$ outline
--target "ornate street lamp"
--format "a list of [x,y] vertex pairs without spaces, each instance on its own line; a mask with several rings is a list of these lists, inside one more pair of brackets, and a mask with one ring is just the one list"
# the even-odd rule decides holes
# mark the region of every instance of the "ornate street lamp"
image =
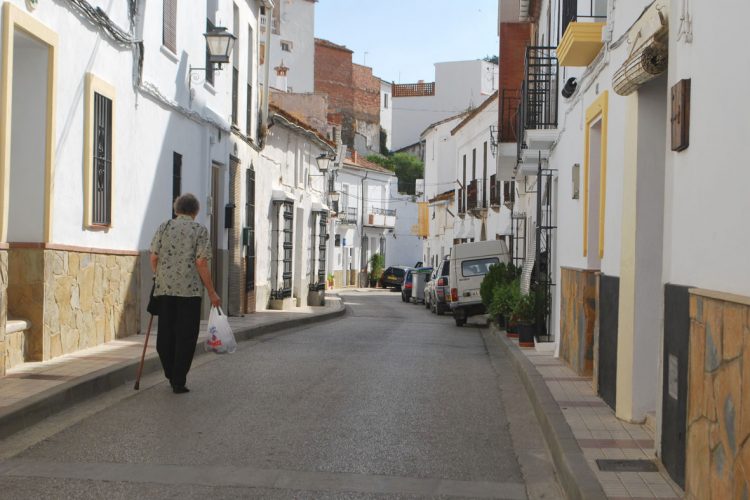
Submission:
[[232,33],[228,32],[226,28],[222,27],[215,27],[203,34],[206,40],[209,55],[208,59],[210,64],[217,64],[220,71],[222,65],[229,62],[229,58],[235,44],[236,38]]
[[192,82],[199,84],[203,78],[196,72],[201,71],[206,72],[209,68],[213,70],[221,70],[223,64],[229,63],[229,59],[237,38],[224,27],[214,27],[202,35],[205,37],[208,56],[208,67],[199,68],[189,67],[188,77],[191,103],[193,97]]
[[319,171],[324,174],[328,171],[329,166],[331,159],[331,157],[325,153],[323,153],[317,157],[316,156],[316,161]]

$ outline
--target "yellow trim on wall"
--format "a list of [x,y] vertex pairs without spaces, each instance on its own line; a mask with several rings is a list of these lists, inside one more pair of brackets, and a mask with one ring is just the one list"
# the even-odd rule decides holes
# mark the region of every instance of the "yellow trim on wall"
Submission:
[[608,101],[608,91],[603,91],[586,111],[586,118],[584,148],[584,201],[583,224],[583,256],[588,256],[588,225],[589,191],[590,145],[590,129],[597,121],[601,120],[601,136],[600,153],[601,157],[600,180],[599,233],[598,250],[599,258],[603,258],[604,248],[604,223],[606,200],[607,141]]
[[53,204],[52,194],[53,190],[56,94],[55,90],[56,74],[56,60],[58,41],[58,34],[19,8],[9,3],[4,3],[2,11],[3,18],[2,31],[2,80],[0,84],[0,144],[0,241],[7,242],[10,191],[12,99],[14,41],[15,31],[19,30],[48,46],[47,96],[46,117],[47,124],[45,138],[45,199],[44,242],[51,242],[51,224]]
[[92,219],[93,192],[94,144],[94,94],[98,93],[112,101],[112,111],[111,115],[112,125],[112,141],[111,148],[112,158],[111,165],[110,192],[114,194],[114,177],[116,154],[116,92],[115,87],[91,73],[87,73],[85,78],[84,107],[84,151],[83,166],[84,188],[84,227],[91,229],[110,229],[114,218],[113,207],[114,196],[110,197],[110,221],[108,225],[93,224]]

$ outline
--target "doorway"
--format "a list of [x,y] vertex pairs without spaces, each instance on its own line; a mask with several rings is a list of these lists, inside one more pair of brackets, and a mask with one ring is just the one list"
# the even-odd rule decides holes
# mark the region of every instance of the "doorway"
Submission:
[[[37,273],[12,271],[14,267],[27,265],[30,261],[39,269],[43,269],[44,251],[40,244],[51,242],[52,185],[55,143],[55,92],[57,35],[38,21],[10,3],[3,3],[2,10],[4,25],[2,44],[3,68],[0,99],[0,165],[0,241],[12,243],[8,255],[8,315],[31,321],[31,328],[24,333],[19,352],[8,353],[9,357],[26,361],[39,361],[50,358],[50,342],[45,340],[43,313],[45,278]],[[33,248],[14,248],[13,243],[34,243]]]
[[598,119],[590,128],[589,132],[588,193],[586,207],[587,226],[585,229],[587,233],[587,268],[593,270],[597,270],[601,268],[600,239],[601,167],[602,163],[601,159],[602,120]]
[[219,271],[221,269],[219,261],[219,234],[220,230],[219,217],[220,212],[219,207],[221,187],[221,170],[219,165],[213,163],[211,174],[211,200],[209,209],[210,223],[210,235],[212,251],[211,274],[214,285],[217,292],[221,289]]

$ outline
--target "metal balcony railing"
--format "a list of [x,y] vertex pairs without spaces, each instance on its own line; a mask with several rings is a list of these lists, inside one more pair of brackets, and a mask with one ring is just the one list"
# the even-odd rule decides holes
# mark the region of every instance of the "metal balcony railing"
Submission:
[[524,80],[521,91],[521,102],[518,113],[517,140],[519,158],[524,145],[524,131],[529,130],[552,129],[557,128],[558,122],[559,66],[556,54],[556,47],[542,46],[530,46],[526,48]]
[[358,220],[357,215],[357,211],[356,207],[345,207],[338,215],[341,224],[357,224]]
[[501,97],[500,132],[499,134],[500,142],[512,143],[517,141],[517,117],[521,100],[521,91],[518,89],[503,89]]
[[378,215],[389,216],[396,216],[396,210],[394,209],[385,209],[377,207],[373,207],[372,209],[371,207],[370,213]]
[[478,199],[478,186],[479,182],[476,178],[469,183],[467,193],[467,210],[470,211],[479,208]]
[[593,22],[602,22],[607,20],[607,0],[559,0],[562,4],[558,11],[561,12],[560,32],[559,37],[562,38],[570,22],[576,22],[582,20]]

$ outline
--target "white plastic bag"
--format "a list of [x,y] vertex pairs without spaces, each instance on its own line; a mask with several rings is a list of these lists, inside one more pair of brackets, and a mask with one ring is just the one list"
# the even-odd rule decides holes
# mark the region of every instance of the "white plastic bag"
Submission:
[[236,352],[237,344],[233,333],[228,321],[227,317],[220,308],[212,307],[210,313],[207,329],[208,337],[205,342],[205,349],[219,354]]

